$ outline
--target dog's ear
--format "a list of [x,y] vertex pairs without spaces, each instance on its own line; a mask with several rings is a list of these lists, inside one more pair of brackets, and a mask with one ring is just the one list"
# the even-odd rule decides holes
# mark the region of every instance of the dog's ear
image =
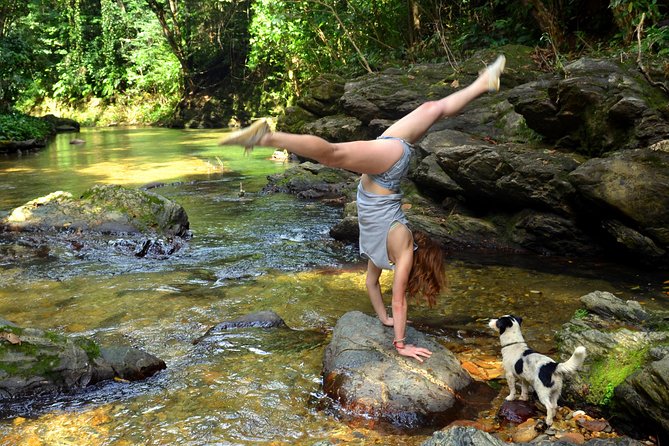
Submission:
[[522,323],[522,317],[518,317],[518,316],[511,315],[512,318],[516,320],[519,325],[519,327]]
[[507,316],[503,316],[496,320],[495,324],[500,335],[502,335],[505,331],[505,330],[513,325],[512,318],[512,317]]

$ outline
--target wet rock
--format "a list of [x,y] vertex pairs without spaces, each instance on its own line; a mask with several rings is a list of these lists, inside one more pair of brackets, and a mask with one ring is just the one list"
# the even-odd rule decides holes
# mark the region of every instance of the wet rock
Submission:
[[329,230],[329,234],[336,240],[345,241],[353,243],[357,243],[359,239],[359,228],[357,216],[347,216]]
[[263,193],[290,193],[305,198],[337,198],[343,196],[353,195],[355,189],[358,176],[350,172],[331,168],[309,162],[305,162],[290,169],[286,172],[268,177],[268,185],[263,189]]
[[[430,439],[429,439],[420,446],[502,446],[510,444],[494,436],[471,427],[462,427],[456,426],[441,431],[435,432]],[[591,439],[581,444],[588,446],[643,446],[643,443],[628,437],[616,437],[618,438],[596,439]],[[574,444],[567,440],[557,440],[554,438],[542,436],[529,443],[513,443],[518,445],[535,446],[569,446]]]
[[98,382],[115,378],[119,378],[130,381],[136,381],[145,379],[166,368],[166,364],[161,360],[143,351],[132,348],[115,346],[117,347],[100,347],[100,359],[95,360],[96,365],[92,382]]
[[70,256],[74,253],[77,257],[102,258],[114,253],[141,258],[164,259],[181,250],[190,236],[188,216],[182,206],[159,195],[144,191],[111,185],[107,186],[96,186],[87,191],[78,199],[67,192],[59,191],[31,201],[13,210],[0,219],[0,236],[3,240],[2,253],[21,261],[47,256],[51,257]]
[[327,346],[324,357],[323,380],[324,390],[330,397],[339,402],[345,412],[379,420],[406,427],[418,427],[431,424],[457,411],[463,405],[460,395],[471,382],[471,378],[461,367],[458,360],[451,352],[411,327],[407,327],[407,342],[429,348],[434,354],[423,363],[398,355],[392,344],[394,334],[391,327],[385,327],[376,319],[359,312],[349,312],[341,317],[334,330],[331,343]]
[[503,446],[505,443],[489,434],[471,427],[464,427],[457,426],[436,432],[429,439],[420,446]]
[[624,301],[609,292],[595,291],[581,297],[580,300],[588,311],[599,315],[605,318],[615,318],[619,320],[635,323],[639,323],[649,319],[650,315],[641,306],[638,302],[633,300]]
[[507,422],[519,424],[524,422],[531,418],[536,418],[539,414],[536,405],[530,401],[523,401],[519,400],[509,401],[505,400],[498,412],[498,417],[502,420]]
[[563,398],[592,405],[610,416],[612,426],[632,435],[660,435],[664,432],[669,432],[669,419],[666,408],[669,403],[669,355],[656,359],[667,351],[663,348],[669,341],[669,330],[666,313],[645,311],[635,303],[625,302],[609,293],[593,292],[581,298],[590,313],[586,315],[579,314],[562,327],[556,337],[560,351],[565,354],[578,345],[584,345],[589,353],[582,369],[567,382],[563,391]]
[[257,312],[242,316],[236,319],[222,322],[211,328],[202,336],[194,341],[193,344],[197,344],[208,339],[216,336],[223,332],[230,330],[244,328],[286,328],[287,326],[284,321],[279,315],[272,311],[267,310]]
[[152,355],[131,347],[100,347],[92,340],[85,338],[68,338],[57,333],[31,328],[23,328],[4,320],[0,320],[0,332],[13,334],[20,342],[12,342],[6,339],[0,340],[0,405],[16,398],[34,398],[40,395],[53,395],[63,392],[67,393],[76,391],[99,382],[112,379],[116,377],[129,380],[142,380],[166,368],[165,362]]
[[526,421],[518,425],[512,436],[513,442],[518,443],[530,442],[536,438],[540,434],[535,428],[535,420],[531,418]]
[[11,211],[9,215],[0,220],[0,229],[5,231],[28,232],[56,232],[68,230],[83,231],[95,231],[103,233],[122,234],[154,233],[171,236],[183,236],[188,233],[189,223],[185,210],[179,205],[159,195],[149,192],[112,185],[97,185],[85,192],[79,199],[75,199],[69,192],[58,191],[31,201]]
[[578,444],[580,445],[585,443],[585,437],[581,434],[577,432],[561,432],[554,435],[558,440],[562,440],[572,444]]

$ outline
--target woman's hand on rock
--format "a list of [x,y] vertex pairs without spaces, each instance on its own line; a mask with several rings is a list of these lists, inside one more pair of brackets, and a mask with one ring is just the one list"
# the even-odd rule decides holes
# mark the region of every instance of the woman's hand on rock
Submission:
[[432,354],[432,352],[426,348],[418,347],[412,344],[405,344],[403,348],[397,348],[397,352],[402,356],[411,357],[417,360],[422,363],[425,358],[429,358]]

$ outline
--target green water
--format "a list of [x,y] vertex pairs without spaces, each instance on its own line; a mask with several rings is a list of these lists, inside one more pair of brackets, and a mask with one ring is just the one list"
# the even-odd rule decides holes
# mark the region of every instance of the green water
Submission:
[[[0,256],[0,316],[21,326],[55,330],[65,334],[91,336],[103,345],[122,344],[141,348],[165,360],[168,369],[141,383],[112,382],[56,401],[38,401],[14,407],[21,416],[0,421],[1,445],[289,445],[311,445],[323,438],[348,444],[418,445],[428,437],[375,428],[369,421],[340,419],[320,390],[323,352],[334,324],[343,313],[354,310],[373,314],[364,287],[364,267],[354,248],[329,239],[328,230],[340,217],[340,210],[315,202],[301,201],[291,196],[259,194],[269,175],[285,170],[287,165],[269,160],[272,150],[256,149],[250,157],[244,157],[242,148],[222,149],[215,144],[221,132],[117,128],[61,135],[44,150],[19,156],[0,157],[0,213],[58,189],[78,194],[97,183],[114,183],[135,186],[157,181],[165,184],[153,190],[182,204],[188,213],[194,235],[185,248],[167,260],[141,259],[112,250],[106,253],[54,251],[44,256]],[[448,261],[450,285],[435,308],[411,307],[410,316],[417,328],[425,330],[458,353],[497,355],[498,345],[486,325],[487,318],[510,313],[524,316],[526,337],[537,350],[552,351],[554,334],[579,306],[578,297],[594,290],[610,291],[625,299],[634,298],[651,307],[667,307],[660,277],[627,268],[547,259],[472,258]],[[219,322],[260,310],[275,310],[292,330],[238,330],[216,338],[216,342],[193,345],[192,341]],[[0,240],[0,252],[20,252],[21,248]],[[69,145],[74,136],[86,140],[86,145]],[[384,289],[389,289],[391,275],[383,273]],[[239,198],[240,182],[247,194]]]

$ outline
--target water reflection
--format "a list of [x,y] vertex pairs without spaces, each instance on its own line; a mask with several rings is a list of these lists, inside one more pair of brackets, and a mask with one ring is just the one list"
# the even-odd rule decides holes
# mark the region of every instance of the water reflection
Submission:
[[[135,186],[157,181],[166,184],[153,190],[177,201],[186,208],[194,235],[184,250],[166,260],[132,258],[116,250],[74,252],[53,249],[44,257],[16,263],[0,259],[0,316],[21,325],[92,337],[104,345],[123,344],[141,348],[167,361],[168,369],[141,383],[111,382],[56,401],[35,401],[15,407],[28,417],[0,422],[0,444],[164,445],[176,442],[189,445],[232,444],[277,444],[312,445],[322,438],[356,444],[419,445],[427,436],[375,430],[366,425],[346,423],[327,410],[319,387],[323,352],[332,328],[343,313],[355,310],[373,314],[365,290],[365,272],[354,248],[330,240],[328,230],[339,218],[339,209],[282,195],[260,195],[268,175],[284,170],[286,165],[269,161],[272,150],[255,149],[251,157],[243,157],[243,150],[217,148],[217,133],[153,129],[82,130],[83,146],[69,146],[72,135],[61,135],[48,150],[18,158],[0,158],[0,209],[6,210],[58,189],[80,194],[96,182],[119,182]],[[524,316],[524,336],[539,351],[552,352],[554,334],[579,306],[578,297],[596,289],[612,292],[625,299],[640,299],[645,306],[667,306],[659,278],[631,270],[535,259],[525,266],[517,259],[451,257],[448,263],[450,284],[433,310],[420,305],[409,309],[412,322],[458,353],[498,355],[498,341],[485,325],[489,318],[510,312]],[[217,323],[260,310],[273,310],[283,318],[291,330],[244,330],[225,333],[206,344],[194,346],[191,342]],[[392,276],[386,271],[381,278],[384,291],[390,290]],[[240,181],[247,192],[242,201],[238,195]],[[12,250],[29,249],[12,244]]]

